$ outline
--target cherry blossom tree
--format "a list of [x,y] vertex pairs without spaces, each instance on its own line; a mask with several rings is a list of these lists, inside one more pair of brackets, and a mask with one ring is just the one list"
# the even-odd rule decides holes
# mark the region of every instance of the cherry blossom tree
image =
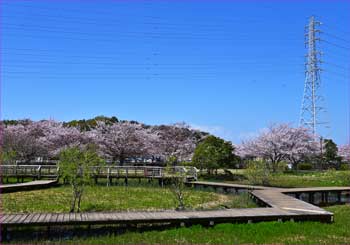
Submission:
[[73,127],[67,127],[63,126],[63,123],[54,121],[41,121],[39,126],[43,131],[44,136],[38,139],[45,145],[49,153],[49,157],[56,157],[64,149],[68,148],[77,147],[82,148],[89,144],[91,140],[85,132],[80,132],[79,128]]
[[156,134],[152,134],[150,130],[144,127],[140,124],[127,122],[122,122],[111,124],[107,124],[103,122],[99,122],[96,127],[96,128],[88,132],[89,137],[94,140],[99,147],[101,154],[112,159],[114,161],[119,160],[120,164],[124,164],[125,158],[130,157],[142,156],[151,154],[155,152],[154,147],[158,141],[158,137]]
[[161,155],[164,159],[168,159],[170,157],[176,157],[180,161],[186,161],[192,158],[194,150],[199,141],[204,138],[208,134],[190,128],[187,124],[181,123],[177,123],[173,125],[164,125],[156,126],[152,128],[152,132],[158,134],[160,139],[158,151],[158,155]]
[[348,143],[347,145],[343,145],[339,147],[338,151],[338,155],[342,158],[343,161],[350,163],[350,146]]
[[298,163],[302,162],[307,157],[317,154],[318,146],[312,135],[307,129],[299,127],[300,128],[294,128],[287,124],[279,124],[277,125],[273,125],[262,131],[260,133],[257,137],[244,142],[238,149],[239,154],[244,157],[248,156],[261,158],[268,161],[272,170],[277,171],[278,163],[284,160],[288,160],[293,166],[293,168],[296,168]]
[[43,120],[36,122],[30,122],[24,125],[23,124],[9,125],[4,128],[3,143],[3,149],[7,152],[15,152],[17,159],[26,161],[31,160],[37,157],[42,157],[51,158],[57,156],[60,151],[65,148],[82,145],[86,145],[88,142],[88,138],[75,127],[64,127],[62,123],[51,120]]
[[26,161],[31,160],[39,156],[46,156],[47,152],[45,146],[41,144],[38,138],[37,139],[33,130],[33,123],[31,123],[26,126],[20,124],[16,125],[11,125],[4,127],[3,132],[3,139],[2,152],[14,152],[17,160],[22,160]]

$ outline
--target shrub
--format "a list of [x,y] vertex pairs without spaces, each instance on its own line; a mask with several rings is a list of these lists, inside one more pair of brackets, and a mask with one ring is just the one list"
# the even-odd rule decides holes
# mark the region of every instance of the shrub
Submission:
[[170,178],[170,180],[171,184],[170,189],[174,196],[174,199],[176,203],[176,210],[184,210],[185,208],[185,194],[186,184],[185,186],[186,178],[186,174],[182,172],[175,172]]
[[266,162],[262,161],[249,161],[247,165],[246,174],[246,175],[248,179],[251,184],[257,184],[268,185],[269,183],[270,172]]
[[84,187],[89,184],[91,179],[90,168],[100,164],[102,160],[98,157],[97,153],[89,149],[82,150],[77,147],[69,148],[61,151],[59,164],[61,177],[62,177],[68,181],[72,188],[72,198],[70,212],[80,212],[81,200],[84,191]]
[[348,164],[343,163],[343,164],[340,165],[340,170],[350,170],[350,165]]
[[281,173],[287,171],[288,169],[288,163],[283,161],[281,163],[280,161],[277,165],[277,172]]
[[301,170],[312,170],[313,167],[312,164],[308,163],[301,163],[298,165],[298,169]]

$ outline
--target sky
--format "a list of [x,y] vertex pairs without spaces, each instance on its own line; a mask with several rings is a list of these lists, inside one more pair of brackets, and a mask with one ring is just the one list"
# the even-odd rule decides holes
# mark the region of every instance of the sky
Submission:
[[1,64],[1,119],[52,119],[64,121],[94,117],[98,115],[113,116],[126,120],[135,120],[148,124],[166,124],[185,122],[198,129],[204,130],[237,143],[254,135],[261,129],[275,123],[289,123],[293,126],[298,126],[305,79],[305,28],[311,15],[322,23],[318,49],[323,52],[320,94],[325,98],[321,105],[326,110],[319,117],[328,122],[327,127],[321,126],[318,131],[323,137],[334,139],[339,144],[346,144],[349,138],[350,50],[350,1],[270,1],[188,0],[149,1],[133,0],[129,1],[27,0],[0,0]]

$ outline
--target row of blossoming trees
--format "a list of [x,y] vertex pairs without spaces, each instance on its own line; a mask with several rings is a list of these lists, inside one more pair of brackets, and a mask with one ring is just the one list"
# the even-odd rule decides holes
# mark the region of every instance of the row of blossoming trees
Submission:
[[44,120],[35,122],[28,120],[16,121],[14,122],[8,121],[2,124],[2,158],[28,161],[40,157],[48,159],[55,159],[63,149],[69,148],[77,146],[82,148],[87,146],[94,147],[101,157],[123,164],[127,157],[156,157],[165,159],[170,156],[174,156],[180,160],[188,160],[193,152],[198,142],[207,134],[194,130],[183,124],[154,126],[149,126],[135,122],[102,120],[96,119],[87,127],[72,123],[64,123],[51,120]]
[[201,168],[231,168],[239,161],[253,159],[261,159],[267,164],[271,170],[276,171],[280,162],[288,162],[296,169],[301,162],[322,162],[325,157],[328,162],[335,159],[345,162],[350,162],[350,149],[349,145],[337,147],[332,141],[326,140],[321,143],[305,128],[296,128],[286,124],[277,124],[261,131],[254,137],[245,141],[240,145],[235,145],[213,136],[208,137],[208,134],[195,130],[184,124],[153,126],[141,124],[134,121],[119,121],[114,117],[110,118],[104,117],[97,117],[87,121],[83,120],[66,123],[49,120],[45,120],[34,122],[29,120],[15,121],[3,121],[1,131],[2,137],[2,159],[9,160],[22,160],[26,161],[41,157],[49,159],[57,158],[60,152],[64,149],[76,146],[81,147],[92,146],[102,158],[123,164],[127,157],[152,157],[166,160],[170,157],[182,161],[188,160],[193,157],[193,164]]

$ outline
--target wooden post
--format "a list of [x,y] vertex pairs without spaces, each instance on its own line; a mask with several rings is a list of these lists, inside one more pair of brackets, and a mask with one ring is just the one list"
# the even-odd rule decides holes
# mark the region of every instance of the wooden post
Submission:
[[109,182],[109,185],[112,185],[114,183],[112,182],[113,178],[111,176],[109,179],[110,184]]
[[110,168],[108,168],[107,171],[107,186],[111,185],[110,184]]
[[38,168],[38,180],[42,179],[41,178],[41,164]]
[[158,180],[159,182],[159,186],[163,187],[164,186],[164,182],[163,178],[159,178]]
[[48,224],[47,229],[47,238],[50,238],[50,226]]
[[128,184],[128,168],[126,168],[126,171],[125,182],[126,187]]
[[343,192],[339,191],[337,193],[337,203],[341,203],[341,193]]
[[7,241],[7,227],[1,226],[0,243],[1,242]]
[[324,195],[325,199],[325,203],[328,204],[328,192],[325,192],[325,197]]
[[313,204],[314,202],[314,193],[313,192],[309,192],[309,203]]

